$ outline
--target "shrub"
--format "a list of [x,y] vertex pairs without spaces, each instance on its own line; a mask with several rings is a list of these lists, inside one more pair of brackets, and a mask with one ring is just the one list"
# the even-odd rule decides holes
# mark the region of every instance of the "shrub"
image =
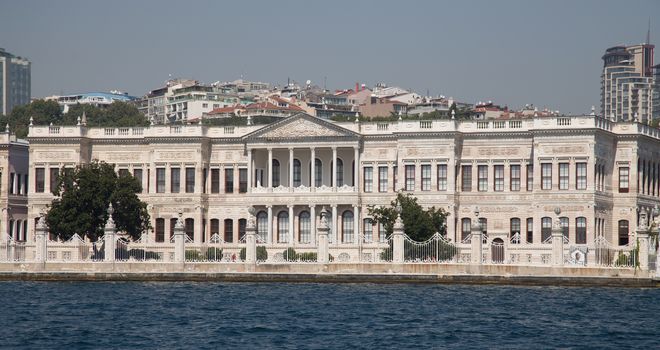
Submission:
[[205,255],[207,260],[218,261],[222,260],[223,256],[223,251],[221,248],[211,247],[207,249]]
[[200,251],[196,250],[186,250],[185,253],[185,260],[188,261],[196,261],[203,260],[203,256]]
[[[268,253],[266,247],[264,246],[257,246],[256,253],[258,262],[259,261],[266,261],[268,257]],[[239,253],[240,259],[244,261],[246,258],[246,248],[242,248]]]

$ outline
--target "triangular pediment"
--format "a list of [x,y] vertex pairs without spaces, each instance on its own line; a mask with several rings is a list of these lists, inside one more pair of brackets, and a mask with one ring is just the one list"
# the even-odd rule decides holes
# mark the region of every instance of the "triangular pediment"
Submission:
[[359,138],[359,134],[339,126],[333,123],[304,113],[300,113],[275,123],[268,125],[245,136],[245,140],[258,141],[271,141],[289,140],[294,141],[297,139],[303,140],[336,138],[343,139],[355,139]]

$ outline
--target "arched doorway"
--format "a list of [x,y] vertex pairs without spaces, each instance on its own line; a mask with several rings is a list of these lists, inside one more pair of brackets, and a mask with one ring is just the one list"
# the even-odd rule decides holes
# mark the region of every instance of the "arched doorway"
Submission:
[[504,262],[504,241],[500,238],[495,238],[491,243],[491,259],[492,263],[496,263],[500,264]]

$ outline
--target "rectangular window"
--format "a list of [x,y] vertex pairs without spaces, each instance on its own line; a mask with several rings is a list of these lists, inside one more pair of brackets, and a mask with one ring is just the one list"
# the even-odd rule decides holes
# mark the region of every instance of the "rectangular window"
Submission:
[[52,192],[57,186],[59,173],[59,169],[57,168],[51,168],[49,169],[50,175],[50,191]]
[[195,168],[189,167],[188,167],[184,170],[186,170],[186,180],[185,178],[186,184],[186,193],[194,193],[195,189]]
[[587,243],[586,230],[586,218],[584,217],[580,217],[576,218],[576,244],[585,244]]
[[155,234],[155,238],[156,242],[164,242],[165,238],[165,220],[162,218],[157,218],[156,221]]
[[20,195],[21,193],[22,195],[22,179],[21,174],[16,174],[17,183],[16,186],[16,193]]
[[619,192],[621,193],[625,193],[629,192],[629,168],[627,167],[620,167],[619,170]]
[[373,190],[373,168],[371,167],[364,167],[364,175],[363,182],[364,192],[372,192]]
[[219,193],[220,169],[214,168],[216,169],[211,169],[211,193]]
[[569,184],[569,164],[567,163],[559,163],[559,189],[562,190],[568,190]]
[[156,180],[157,184],[156,191],[158,193],[164,193],[166,184],[165,183],[165,173],[166,169],[164,168],[156,168],[156,175],[157,179]]
[[203,170],[202,193],[207,193],[207,186],[208,174],[208,170],[209,169],[205,168]]
[[464,192],[470,192],[472,187],[472,166],[470,165],[465,165],[461,166],[461,190]]
[[379,192],[387,192],[388,190],[388,167],[384,166],[378,167],[379,171]]
[[510,168],[510,190],[513,191],[520,191],[521,183],[521,169],[520,165],[511,165]]
[[141,192],[144,192],[143,179],[143,170],[141,169],[134,169],[133,171],[133,175],[140,185],[141,189]]
[[532,191],[533,189],[533,177],[534,179],[533,173],[534,175],[533,165],[529,164],[526,168],[526,190],[528,191]]
[[494,168],[494,190],[497,191],[504,191],[504,165],[495,165]]
[[35,192],[39,193],[43,193],[45,190],[45,169],[40,167],[41,168],[35,168]]
[[431,189],[431,165],[422,165],[421,168],[422,175],[421,190],[424,191],[430,191]]
[[585,163],[576,163],[576,189],[579,190],[586,190],[587,186],[587,164]]
[[233,168],[225,168],[225,193],[233,193],[234,181],[234,172]]
[[533,218],[527,218],[526,223],[526,237],[527,243],[533,243]]
[[129,173],[128,169],[124,168],[118,170],[118,174],[120,177],[123,176],[127,176]]
[[482,192],[487,191],[488,183],[488,166],[486,165],[479,165],[478,168],[478,191]]
[[440,191],[446,191],[447,189],[447,165],[445,164],[441,164],[437,166],[437,190]]
[[393,189],[396,193],[398,184],[397,185],[398,177],[398,166],[394,166],[393,169]]
[[171,184],[171,190],[170,188],[171,193],[179,193],[180,191],[180,168],[171,168],[171,180],[170,178]]
[[246,193],[247,191],[247,170],[246,168],[242,168],[240,169],[239,170],[239,193]]
[[548,243],[551,236],[552,224],[552,219],[549,217],[543,217],[542,220],[541,243]]
[[14,194],[14,188],[15,174],[12,172],[11,171],[9,181],[10,179],[9,188],[9,194]]
[[415,187],[415,165],[405,165],[405,190],[408,191],[414,191]]
[[541,176],[542,184],[541,189],[544,190],[551,190],[552,188],[552,164],[550,163],[542,163],[541,166]]

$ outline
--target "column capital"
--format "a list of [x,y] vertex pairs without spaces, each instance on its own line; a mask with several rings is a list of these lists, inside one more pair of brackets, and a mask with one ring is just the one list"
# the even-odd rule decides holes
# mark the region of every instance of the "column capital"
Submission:
[[330,204],[330,207],[333,208],[337,208],[337,204]]
[[271,205],[266,205],[267,210],[268,209],[272,209],[273,206]]
[[331,149],[334,151],[338,150],[337,149],[337,146],[333,145],[332,147],[331,145]]
[[318,205],[314,204],[308,204],[308,206],[311,210],[311,208],[314,208]]
[[289,145],[288,149],[290,152],[294,150],[294,147],[290,146]]
[[287,208],[291,209],[295,206],[293,204],[289,204],[288,203]]
[[354,145],[353,148],[356,152],[357,151],[360,149],[359,145]]
[[309,149],[313,151],[315,151],[316,147],[314,146],[310,146]]
[[267,149],[270,153],[271,152],[273,151],[273,147],[267,147]]

